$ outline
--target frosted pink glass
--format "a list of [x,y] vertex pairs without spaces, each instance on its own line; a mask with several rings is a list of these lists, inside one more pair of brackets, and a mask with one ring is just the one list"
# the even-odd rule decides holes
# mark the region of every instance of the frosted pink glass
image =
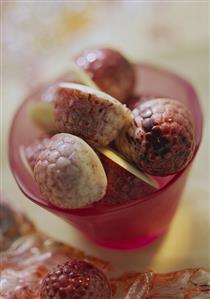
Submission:
[[[20,154],[20,148],[33,142],[41,133],[32,123],[27,112],[29,106],[32,102],[40,100],[40,94],[46,87],[46,86],[36,91],[25,100],[16,112],[11,127],[9,141],[9,156],[11,168],[17,183],[24,194],[33,202],[59,216],[69,222],[96,243],[105,247],[127,249],[141,247],[153,241],[158,238],[166,232],[177,208],[192,162],[194,159],[201,141],[202,129],[202,116],[201,109],[197,95],[192,86],[186,81],[173,73],[143,64],[138,64],[136,68],[137,81],[136,86],[136,94],[141,94],[151,96],[168,97],[177,99],[185,103],[193,115],[195,128],[196,142],[196,149],[193,158],[186,168],[175,175],[170,176],[163,178],[155,177],[162,187],[153,193],[130,202],[116,206],[101,206],[76,209],[63,209],[57,208],[51,205],[41,196],[33,179],[27,171],[22,161]],[[135,103],[135,100],[131,100],[128,105],[132,108]]]

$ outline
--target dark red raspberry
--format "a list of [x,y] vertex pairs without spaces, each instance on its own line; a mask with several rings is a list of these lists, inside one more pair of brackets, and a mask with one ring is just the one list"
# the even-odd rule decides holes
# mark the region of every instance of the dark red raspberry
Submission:
[[134,120],[133,124],[126,128],[122,132],[118,137],[116,143],[119,151],[134,162],[143,172],[157,176],[166,176],[177,172],[185,167],[192,157],[195,146],[194,131],[191,115],[185,106],[180,102],[170,99],[154,99],[143,103],[138,106],[133,110]]
[[131,63],[121,54],[117,51],[109,48],[91,48],[87,49],[77,56],[76,61],[77,65],[91,76],[92,80],[97,84],[100,89],[121,101],[124,102],[128,96],[132,94],[134,87],[135,79],[135,75],[133,67]]
[[71,260],[62,265],[58,265],[56,269],[48,274],[44,279],[42,283],[41,288],[40,295],[41,299],[111,299],[111,289],[108,281],[105,275],[98,269],[92,265],[84,261],[78,260]]
[[25,155],[26,159],[28,162],[32,170],[33,170],[36,162],[37,157],[38,157],[42,150],[44,150],[47,146],[50,140],[50,136],[42,136],[36,140],[31,144],[25,148]]
[[144,196],[153,192],[155,189],[138,178],[102,154],[99,155],[100,158],[106,173],[108,182],[107,189],[105,196],[99,201],[95,204],[98,206],[102,204],[109,204],[114,205],[118,204],[127,203],[133,200],[139,199]]

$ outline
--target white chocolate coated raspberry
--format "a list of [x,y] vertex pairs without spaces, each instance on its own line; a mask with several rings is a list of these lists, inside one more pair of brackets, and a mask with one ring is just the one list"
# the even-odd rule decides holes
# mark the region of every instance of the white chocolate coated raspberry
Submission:
[[69,134],[62,133],[54,135],[45,150],[42,151],[38,157],[34,169],[34,176],[42,194],[51,204],[63,208],[76,208],[83,207],[99,200],[105,195],[107,184],[107,178],[103,167],[97,155],[89,145],[79,137]]
[[122,105],[119,101],[105,93],[83,85],[71,83],[61,83],[58,87],[55,102],[55,118],[56,126],[59,131],[73,134],[81,137],[93,147],[105,146],[107,145],[116,138],[120,131],[132,118],[131,112],[127,109],[125,105]]

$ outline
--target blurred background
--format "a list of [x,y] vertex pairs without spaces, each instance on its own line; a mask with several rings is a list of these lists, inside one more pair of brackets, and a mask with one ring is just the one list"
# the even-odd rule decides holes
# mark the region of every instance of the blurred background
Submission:
[[[40,229],[55,237],[79,247],[90,253],[111,260],[119,269],[135,268],[139,269],[152,268],[157,271],[167,271],[196,266],[210,266],[210,211],[209,188],[209,81],[209,1],[203,1],[55,1],[1,1],[1,70],[2,84],[1,89],[2,97],[1,118],[1,163],[2,185],[3,192],[16,204],[25,210],[32,220],[36,222]],[[123,253],[98,248],[91,244],[73,229],[59,219],[31,204],[21,193],[15,183],[9,169],[7,157],[7,141],[9,128],[13,114],[26,95],[35,87],[56,77],[66,71],[70,66],[71,57],[84,48],[96,45],[104,45],[118,48],[133,61],[147,62],[173,71],[189,80],[194,86],[200,98],[205,120],[203,140],[202,145],[191,172],[181,205],[173,222],[169,233],[162,242],[141,250]]]

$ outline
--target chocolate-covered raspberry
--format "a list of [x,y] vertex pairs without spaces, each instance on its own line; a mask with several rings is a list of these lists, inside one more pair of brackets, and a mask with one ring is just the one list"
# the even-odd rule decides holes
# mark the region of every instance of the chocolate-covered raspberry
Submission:
[[46,136],[48,135],[44,136],[43,136],[34,141],[34,142],[26,147],[24,151],[25,153],[26,160],[27,160],[32,170],[33,170],[36,162],[37,157],[38,157],[42,150],[44,150],[48,144],[50,140],[50,136]]
[[42,282],[40,294],[41,299],[111,299],[111,288],[107,279],[103,272],[98,269],[92,265],[84,261],[80,260],[71,260],[62,265],[58,265],[54,271],[49,272]]
[[94,147],[105,146],[115,139],[120,130],[127,124],[127,122],[132,120],[131,111],[127,109],[124,105],[114,98],[105,93],[83,85],[71,83],[60,83],[58,87],[55,103],[55,121],[57,128],[60,132],[64,132],[73,134],[79,136]]
[[63,208],[77,208],[85,206],[101,199],[105,195],[107,184],[107,180],[105,172],[101,163],[97,155],[89,145],[79,137],[69,134],[62,133],[53,136],[44,150],[42,150],[36,160],[34,168],[34,177],[43,196],[51,203],[56,206]]
[[116,143],[118,150],[131,160],[144,172],[152,175],[161,176],[166,176],[177,172],[185,167],[192,157],[195,146],[194,129],[191,115],[185,106],[180,102],[170,99],[153,99],[139,105],[133,110],[134,122],[129,127],[125,128],[117,138]]
[[75,61],[79,67],[85,71],[90,75],[92,79],[100,89],[121,101],[124,103],[128,96],[132,94],[134,87],[135,79],[135,75],[133,67],[131,63],[121,54],[117,51],[109,48],[97,48],[85,49],[81,54],[77,56]]

